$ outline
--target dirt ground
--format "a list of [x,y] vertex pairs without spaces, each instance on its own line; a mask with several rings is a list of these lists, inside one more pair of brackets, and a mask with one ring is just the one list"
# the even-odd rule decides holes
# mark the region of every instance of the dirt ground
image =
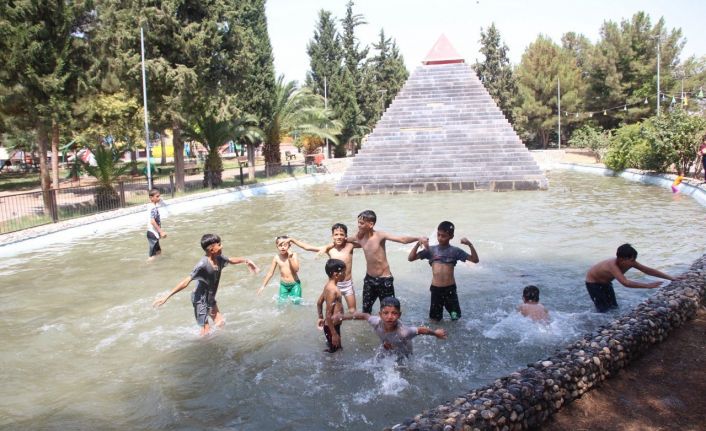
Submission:
[[694,431],[706,429],[706,309],[702,306],[694,319],[671,333],[666,340],[650,349],[647,353],[600,387],[588,393],[582,398],[564,407],[554,418],[549,420],[541,429],[548,431],[611,431],[615,430],[628,431]]

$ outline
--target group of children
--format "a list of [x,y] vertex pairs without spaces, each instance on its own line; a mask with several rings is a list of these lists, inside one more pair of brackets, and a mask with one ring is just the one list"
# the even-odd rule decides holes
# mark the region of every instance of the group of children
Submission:
[[[349,238],[346,225],[338,222],[331,227],[332,242],[323,246],[313,246],[287,236],[278,236],[275,241],[278,252],[273,258],[269,269],[257,293],[261,294],[278,268],[280,277],[279,299],[300,303],[302,296],[301,284],[298,274],[300,266],[297,254],[290,249],[293,244],[305,250],[328,255],[325,270],[328,279],[317,301],[318,325],[325,335],[328,353],[341,349],[340,328],[343,320],[367,320],[380,339],[384,350],[407,356],[412,352],[411,339],[418,335],[432,335],[442,339],[447,337],[444,329],[431,329],[423,326],[409,327],[400,322],[401,308],[399,300],[395,298],[394,281],[386,255],[386,241],[407,244],[416,242],[408,256],[409,261],[428,259],[432,272],[429,318],[434,321],[442,321],[444,308],[453,321],[462,316],[454,273],[457,262],[479,263],[478,254],[473,245],[466,237],[461,238],[460,243],[467,246],[470,253],[449,244],[455,233],[455,225],[448,221],[441,222],[437,229],[437,245],[430,245],[427,237],[398,236],[375,229],[376,213],[367,209],[357,216],[358,231],[354,238]],[[195,317],[203,335],[210,331],[209,317],[215,326],[222,326],[224,322],[215,299],[222,269],[225,265],[245,263],[253,274],[260,271],[252,260],[244,257],[229,258],[222,255],[221,238],[213,234],[205,234],[201,240],[201,246],[205,253],[188,277],[179,282],[168,294],[154,301],[153,306],[160,307],[173,295],[187,287],[193,279],[198,283],[191,296]],[[674,281],[671,276],[636,262],[637,253],[628,243],[618,248],[617,259],[608,259],[593,266],[586,275],[586,288],[598,311],[603,312],[617,306],[611,282],[615,278],[626,287],[657,288],[661,283],[639,283],[626,279],[623,274],[630,268],[635,268],[647,274]],[[531,285],[523,289],[523,303],[517,308],[520,314],[533,320],[545,323],[549,321],[549,312],[539,301],[539,288]],[[358,312],[352,277],[352,259],[355,248],[363,249],[366,262],[366,275],[364,279],[362,297],[362,312]],[[150,193],[151,207],[148,235],[151,258],[160,252],[158,238],[167,236],[162,229],[156,205],[159,200],[159,191]],[[372,307],[379,300],[380,306],[378,315],[372,315]],[[344,299],[347,307],[347,313],[342,312]]]

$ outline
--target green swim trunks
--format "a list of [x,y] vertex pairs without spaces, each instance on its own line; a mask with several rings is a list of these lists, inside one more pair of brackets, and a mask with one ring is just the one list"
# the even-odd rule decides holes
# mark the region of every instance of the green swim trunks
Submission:
[[300,303],[302,298],[301,283],[299,279],[294,282],[290,283],[280,281],[279,300],[282,301],[290,300],[294,303]]

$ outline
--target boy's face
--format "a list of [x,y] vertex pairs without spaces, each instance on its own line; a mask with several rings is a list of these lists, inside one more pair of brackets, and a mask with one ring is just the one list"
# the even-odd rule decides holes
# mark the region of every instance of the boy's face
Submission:
[[393,306],[386,306],[380,309],[379,315],[384,324],[385,328],[393,328],[397,325],[397,321],[400,319],[401,313],[398,309]]
[[276,245],[280,253],[283,254],[287,253],[290,247],[290,245],[289,241],[283,239],[277,241]]
[[341,245],[346,243],[346,238],[347,238],[346,234],[343,229],[339,228],[338,228],[334,230],[332,234],[332,238],[334,245]]
[[222,251],[222,246],[220,242],[219,243],[215,243],[208,246],[206,250],[207,252],[210,256],[216,256],[221,255]]
[[158,193],[154,195],[149,197],[151,202],[155,204],[159,202],[161,199],[161,195]]
[[453,237],[453,234],[451,234],[445,231],[439,230],[437,230],[437,240],[439,244],[440,245],[444,246],[448,245],[450,241]]
[[345,278],[345,268],[338,272],[336,272],[332,275],[334,279],[337,283],[343,281]]
[[367,232],[371,231],[374,225],[375,224],[371,221],[366,220],[362,218],[358,218],[358,227],[359,231],[363,232]]

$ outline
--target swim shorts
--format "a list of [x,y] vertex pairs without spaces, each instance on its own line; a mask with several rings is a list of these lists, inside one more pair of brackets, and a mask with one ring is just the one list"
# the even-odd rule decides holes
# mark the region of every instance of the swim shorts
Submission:
[[207,290],[202,293],[198,293],[195,291],[191,293],[191,297],[195,318],[199,326],[205,326],[208,322],[208,317],[211,311],[216,304],[216,302]]
[[147,236],[149,247],[148,253],[149,257],[152,257],[156,255],[160,252],[161,252],[161,248],[159,242],[159,238],[153,233],[149,231],[148,230],[147,235]]
[[430,286],[431,298],[429,313],[429,318],[437,321],[442,320],[444,307],[448,311],[452,320],[456,320],[461,317],[461,311],[457,293],[457,287],[455,284],[444,287],[439,287],[432,285]]
[[380,301],[386,297],[395,296],[394,287],[393,283],[394,279],[392,276],[386,277],[374,277],[367,274],[364,279],[363,294],[363,312],[370,314],[372,311],[372,306],[379,297]]
[[598,312],[605,312],[611,309],[618,307],[612,283],[598,283],[586,282],[586,288]]
[[337,283],[337,286],[339,290],[343,296],[355,296],[355,293],[352,278],[351,280],[343,281]]
[[282,301],[286,300],[290,300],[294,303],[298,303],[301,302],[302,295],[300,279],[289,283],[288,282],[280,281],[279,300]]
[[[333,347],[332,342],[332,335],[328,325],[324,324],[324,335],[325,335],[328,348],[327,350],[330,354],[342,348],[341,344],[340,346],[336,348]],[[340,332],[341,324],[339,323],[340,324],[334,325],[334,328],[340,339]]]

